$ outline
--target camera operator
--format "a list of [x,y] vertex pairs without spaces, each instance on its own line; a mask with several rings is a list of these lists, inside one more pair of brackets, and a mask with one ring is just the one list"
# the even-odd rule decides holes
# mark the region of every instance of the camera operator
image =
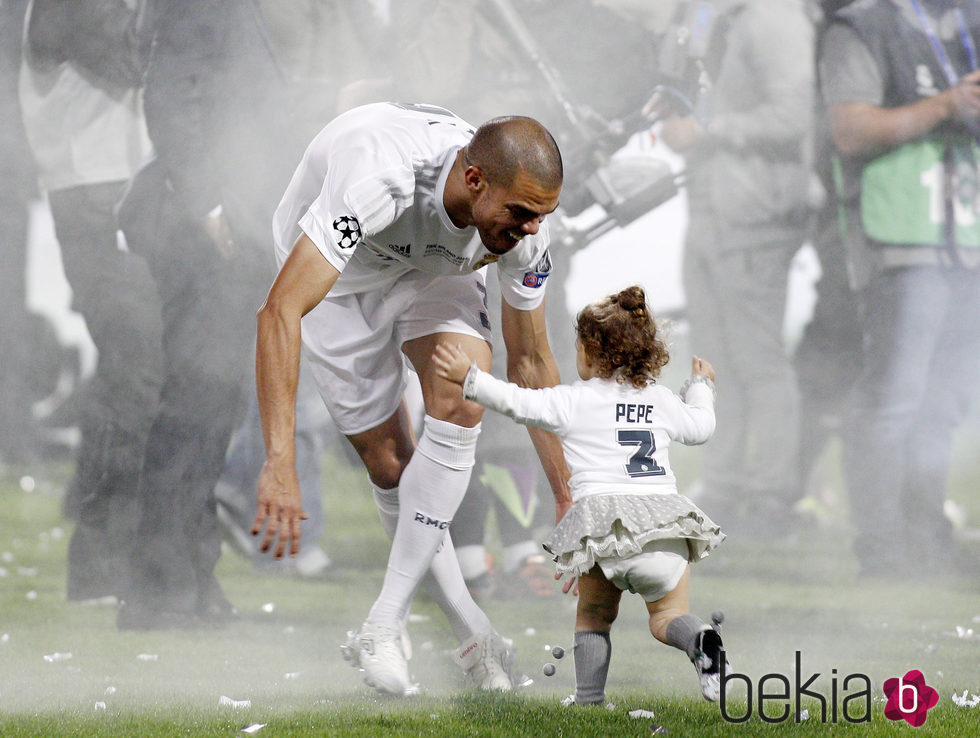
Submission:
[[977,45],[980,41],[980,3],[976,0],[870,0],[854,3],[837,14],[821,45],[820,72],[823,97],[829,108],[830,131],[843,166],[849,275],[860,304],[864,354],[845,437],[844,465],[857,533],[855,547],[862,577],[930,578],[951,569],[977,577],[977,559],[956,548],[950,523],[943,514],[953,432],[964,416],[980,379],[980,225],[977,215],[980,97]]
[[717,433],[705,450],[700,503],[717,512],[716,520],[733,535],[779,537],[792,529],[797,470],[799,397],[795,374],[782,337],[790,263],[805,237],[808,179],[806,152],[811,130],[813,90],[813,27],[800,0],[719,0],[682,3],[678,12],[695,21],[687,37],[690,44],[706,43],[701,72],[702,95],[690,112],[669,117],[659,129],[664,142],[686,158],[690,223],[685,246],[684,283],[693,346],[711,359],[726,384],[718,386]]

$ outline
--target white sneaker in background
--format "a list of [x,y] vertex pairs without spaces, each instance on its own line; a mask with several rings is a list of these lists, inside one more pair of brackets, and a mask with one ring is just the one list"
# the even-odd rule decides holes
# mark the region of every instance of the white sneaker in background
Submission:
[[318,546],[314,546],[301,549],[300,553],[294,560],[294,566],[296,574],[300,577],[306,579],[318,578],[324,575],[329,569],[332,563],[328,555]]

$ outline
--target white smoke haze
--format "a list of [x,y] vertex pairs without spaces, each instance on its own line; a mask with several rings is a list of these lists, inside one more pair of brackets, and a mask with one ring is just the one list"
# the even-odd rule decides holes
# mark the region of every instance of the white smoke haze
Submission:
[[[190,725],[199,715],[259,735],[274,735],[275,722],[291,714],[414,710],[418,703],[380,699],[341,658],[339,646],[364,618],[380,587],[389,546],[375,514],[367,477],[335,447],[324,457],[323,496],[327,532],[320,543],[335,563],[324,581],[302,581],[278,573],[262,574],[226,548],[216,576],[242,617],[223,629],[140,633],[117,631],[113,603],[66,603],[65,564],[72,523],[63,519],[60,507],[70,474],[78,430],[70,425],[45,426],[42,442],[27,462],[0,460],[0,735],[7,716],[99,715],[107,727],[138,733],[132,715]],[[966,709],[978,705],[980,637],[980,585],[939,570],[930,582],[857,581],[848,498],[840,473],[840,442],[835,440],[821,456],[799,508],[808,526],[788,541],[730,540],[692,572],[692,611],[705,618],[719,608],[727,613],[723,631],[733,670],[757,678],[770,672],[793,678],[798,650],[804,675],[821,672],[816,688],[829,697],[832,674],[868,673],[879,700],[883,681],[917,667],[946,702]],[[559,101],[491,2],[374,1],[376,28],[364,28],[370,17],[343,0],[267,0],[262,3],[296,103],[297,129],[313,132],[345,104],[389,99],[447,105],[474,123],[504,112],[537,115],[557,134],[567,155],[577,144]],[[687,197],[683,190],[648,213],[577,248],[555,244],[555,260],[566,272],[551,278],[552,342],[570,344],[570,315],[598,296],[635,282],[643,284],[658,315],[672,319],[672,360],[661,381],[677,389],[686,374],[690,353],[681,280]],[[573,64],[575,44],[558,45],[555,38],[589,21],[561,7],[561,0],[511,0],[523,16],[543,25],[540,36],[572,96],[608,121],[636,114],[657,80],[656,69],[639,68],[631,60],[653,58],[648,48],[596,37],[607,58],[589,69]],[[31,198],[26,276],[26,305],[48,319],[59,342],[77,354],[33,409],[42,426],[93,372],[98,358],[83,319],[73,311],[44,197]],[[517,665],[535,681],[523,694],[555,702],[575,690],[572,651],[574,599],[490,602],[485,606],[496,628],[517,645]],[[627,594],[612,633],[613,654],[607,689],[613,702],[623,698],[639,709],[656,694],[699,698],[695,672],[684,655],[651,639],[640,599]],[[456,645],[441,612],[421,594],[408,627],[416,650],[410,667],[437,715],[465,687],[450,654]],[[975,402],[957,436],[951,466],[948,511],[969,551],[980,547],[980,402]],[[811,316],[820,269],[811,245],[802,243],[792,269],[784,337],[791,351]],[[680,173],[684,161],[644,131],[620,141],[619,157],[650,158]],[[682,492],[697,480],[703,449],[671,450]],[[477,12],[479,20],[460,49],[431,13],[446,11],[445,24]],[[562,225],[586,228],[596,215],[595,206]],[[595,5],[635,9],[646,4],[609,1]],[[0,395],[0,414],[16,399]],[[550,650],[562,645],[565,657],[555,662]],[[554,677],[542,673],[546,662],[557,664]],[[462,59],[477,66],[468,80]],[[512,63],[487,66],[495,57]]]

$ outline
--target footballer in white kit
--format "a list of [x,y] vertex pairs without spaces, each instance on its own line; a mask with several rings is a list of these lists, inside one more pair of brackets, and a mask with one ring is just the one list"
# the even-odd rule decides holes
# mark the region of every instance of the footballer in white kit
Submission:
[[[366,466],[381,522],[393,542],[381,591],[360,627],[350,632],[341,649],[345,659],[363,670],[367,684],[389,695],[406,696],[418,690],[408,670],[405,624],[410,604],[427,570],[434,584],[429,593],[444,612],[460,645],[455,658],[471,685],[484,689],[509,691],[527,680],[513,669],[513,645],[499,634],[468,592],[447,531],[470,482],[482,410],[436,374],[430,359],[433,347],[449,342],[466,346],[488,369],[492,360],[483,268],[496,262],[502,298],[501,321],[508,356],[524,386],[541,387],[558,383],[558,371],[545,334],[544,289],[551,270],[545,217],[557,207],[563,176],[560,152],[551,134],[538,122],[520,115],[496,118],[475,129],[445,109],[432,106],[384,103],[358,107],[334,119],[309,145],[274,216],[274,235],[280,270],[257,317],[256,381],[267,455],[259,479],[254,534],[266,530],[259,549],[297,555],[303,514],[294,461],[295,390],[301,348],[327,408]],[[557,500],[568,504],[567,471],[557,438],[529,428]],[[403,400],[407,362],[418,372],[426,411],[416,438]]]
[[341,274],[324,301],[303,318],[303,343],[325,402],[342,433],[353,434],[373,427],[390,416],[401,401],[405,383],[399,346],[407,340],[439,332],[457,332],[491,340],[482,267],[496,263],[502,297],[510,306],[527,311],[540,305],[551,268],[546,223],[536,234],[523,236],[505,255],[492,254],[483,243],[500,235],[479,233],[475,227],[456,228],[442,202],[447,178],[458,151],[471,139],[475,128],[447,110],[435,106],[380,102],[351,110],[332,121],[310,143],[273,218],[277,260],[281,267],[301,231],[311,239],[322,254]]

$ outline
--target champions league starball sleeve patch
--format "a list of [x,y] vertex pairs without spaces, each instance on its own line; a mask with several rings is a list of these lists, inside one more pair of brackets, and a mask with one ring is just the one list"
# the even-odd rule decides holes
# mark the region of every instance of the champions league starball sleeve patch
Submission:
[[545,251],[539,260],[535,265],[532,271],[524,273],[523,282],[524,286],[531,288],[539,288],[543,286],[551,271],[552,267],[549,250]]
[[336,239],[338,244],[341,249],[349,249],[354,247],[361,239],[361,230],[357,219],[352,216],[344,215],[334,220],[333,227]]

